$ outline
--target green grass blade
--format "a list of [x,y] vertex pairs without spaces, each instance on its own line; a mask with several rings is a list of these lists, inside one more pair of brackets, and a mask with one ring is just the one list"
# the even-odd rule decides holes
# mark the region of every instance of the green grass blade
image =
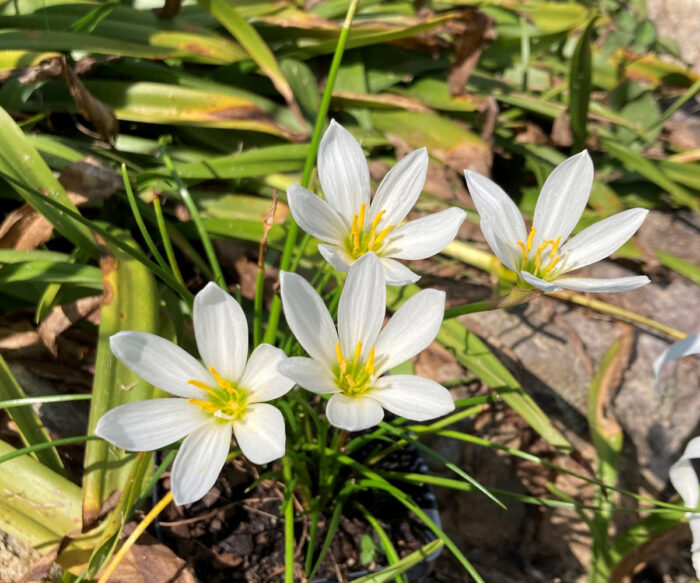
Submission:
[[[122,330],[135,330],[154,333],[158,332],[158,313],[159,305],[157,287],[153,276],[142,264],[115,248],[109,246],[102,261],[103,278],[105,293],[101,314],[95,372],[88,430],[89,435],[93,434],[97,422],[104,413],[118,405],[154,397],[156,391],[118,361],[111,352],[109,345],[109,337]],[[134,454],[128,454],[102,440],[88,443],[85,456],[85,472],[83,482],[83,516],[86,526],[92,525],[98,516],[104,503],[114,491],[123,489],[136,459]]]
[[[50,438],[41,421],[30,405],[26,403],[26,395],[12,373],[4,358],[0,354],[0,400],[14,400],[12,409],[8,413],[17,426],[23,442],[29,446],[49,442]],[[35,456],[45,466],[61,475],[65,475],[65,471],[59,456],[54,448],[37,451]],[[17,400],[24,401],[24,406],[18,406]]]
[[77,213],[77,208],[69,199],[64,189],[55,177],[34,146],[6,111],[0,106],[0,174],[9,178],[11,184],[18,194],[36,210],[45,216],[61,234],[82,250],[92,255],[96,255],[96,245],[89,232],[86,228],[47,205],[42,203],[42,197],[30,197],[28,191],[38,192]]
[[413,552],[397,562],[383,569],[379,572],[370,574],[355,580],[355,583],[385,583],[392,579],[401,580],[396,578],[415,565],[431,556],[431,555],[444,546],[444,541],[438,538],[427,543],[418,550]]
[[595,20],[595,16],[588,23],[578,40],[572,57],[569,78],[569,111],[571,127],[574,135],[573,153],[577,152],[583,149],[588,133],[588,114],[592,82],[591,41]]

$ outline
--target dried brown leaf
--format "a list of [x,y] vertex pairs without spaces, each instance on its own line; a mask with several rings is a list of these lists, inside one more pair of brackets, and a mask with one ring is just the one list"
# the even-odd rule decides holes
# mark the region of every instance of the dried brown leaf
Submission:
[[102,296],[88,296],[71,303],[54,307],[49,314],[40,324],[38,328],[39,335],[43,343],[55,358],[57,355],[57,337],[77,322],[95,313],[99,313],[99,309],[102,303]]
[[467,82],[478,62],[485,45],[496,38],[495,28],[492,19],[482,12],[474,10],[469,12],[465,12],[463,20],[456,20],[451,22],[449,27],[456,38],[455,55],[455,60],[451,67],[448,77],[448,87],[450,95],[465,95]]
[[94,157],[89,156],[81,160],[68,164],[61,173],[59,181],[65,189],[74,204],[79,205],[92,200],[103,200],[108,198],[123,186],[122,178],[118,173],[103,164]]
[[558,115],[554,120],[551,132],[551,138],[555,145],[565,148],[570,148],[573,144],[573,133],[571,129],[570,120],[568,115],[565,111]]
[[111,108],[92,95],[87,89],[72,68],[63,57],[63,73],[70,92],[82,115],[92,123],[100,134],[107,142],[111,142],[113,137],[118,133],[118,121],[114,113]]
[[51,236],[53,227],[49,221],[41,215],[35,212],[29,205],[25,203],[8,214],[0,226],[0,248],[9,248],[23,250],[29,250],[34,249],[48,240]]

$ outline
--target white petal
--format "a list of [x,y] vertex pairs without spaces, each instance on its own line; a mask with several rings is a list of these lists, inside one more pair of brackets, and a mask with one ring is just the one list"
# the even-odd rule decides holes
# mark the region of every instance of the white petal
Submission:
[[367,253],[357,260],[350,269],[338,305],[338,334],[343,355],[347,360],[353,355],[359,342],[362,342],[362,353],[365,358],[374,344],[384,319],[386,306],[386,286],[383,268],[378,257],[373,253]]
[[352,135],[333,119],[330,126],[324,135],[319,148],[318,163],[318,173],[324,195],[332,208],[346,220],[351,221],[353,214],[358,214],[362,203],[369,209],[370,198],[370,181],[369,172],[365,157],[361,147]]
[[649,278],[645,276],[633,276],[627,277],[605,279],[583,278],[558,278],[554,282],[562,288],[585,292],[595,292],[608,293],[629,291],[637,289],[649,283]]
[[527,235],[524,221],[518,208],[510,197],[497,185],[487,178],[473,171],[465,170],[465,174],[470,194],[482,221],[487,221],[491,231],[507,245],[518,250],[517,241],[526,241]]
[[190,433],[211,419],[198,406],[180,398],[163,398],[129,403],[110,410],[99,419],[95,429],[95,434],[121,448],[132,451],[151,451],[173,443]]
[[211,282],[195,296],[193,310],[193,321],[198,350],[203,361],[208,366],[213,366],[220,375],[229,381],[238,381],[243,373],[248,353],[248,327],[245,315],[238,302],[215,283]]
[[319,244],[318,249],[323,258],[336,270],[342,272],[348,272],[355,260],[341,247],[332,245]]
[[386,285],[397,286],[405,286],[417,282],[420,278],[420,276],[411,271],[408,267],[397,261],[383,256],[380,260],[383,267],[386,280]]
[[692,535],[691,552],[692,553],[691,558],[692,563],[697,579],[700,579],[700,514],[696,513],[691,515],[688,520]]
[[205,393],[201,390],[187,383],[190,380],[198,380],[210,386],[217,386],[215,379],[196,359],[184,350],[168,340],[149,333],[132,331],[122,331],[110,337],[110,347],[115,356],[131,370],[150,384],[179,397],[201,399]]
[[256,464],[264,464],[283,457],[285,452],[285,426],[282,414],[275,406],[259,403],[249,406],[244,417],[239,421],[234,422],[233,429],[237,443],[244,455],[252,462]]
[[402,221],[414,205],[422,190],[425,182],[428,168],[429,160],[426,148],[421,148],[410,153],[397,163],[386,175],[379,186],[371,204],[370,223],[382,210],[386,211],[377,227],[380,232],[385,225],[396,225]]
[[376,389],[371,393],[371,397],[375,399],[387,410],[399,416],[416,421],[423,421],[442,416],[454,410],[455,406],[449,391],[435,381],[413,375],[392,375],[381,378],[376,384]]
[[349,233],[352,217],[346,218],[347,224],[329,204],[302,186],[294,184],[287,189],[287,197],[290,209],[295,220],[303,230],[321,240],[341,244]]
[[691,460],[696,458],[700,458],[700,437],[694,437],[687,445],[682,456],[672,466],[669,471],[670,480],[675,489],[681,496],[686,507],[693,508],[697,508],[699,501],[699,483],[697,475],[693,467]]
[[377,401],[368,396],[362,397],[348,397],[340,393],[333,395],[328,402],[326,409],[326,415],[329,421],[333,426],[350,431],[360,431],[375,426],[383,419],[384,415],[383,409]]
[[282,271],[280,275],[282,301],[285,317],[290,328],[298,341],[312,358],[319,360],[330,367],[337,363],[336,354],[336,346],[338,338],[334,323],[322,300],[313,287],[302,277],[296,274]]
[[381,332],[375,347],[376,374],[380,375],[397,365],[411,358],[430,344],[438,333],[444,315],[445,297],[445,292],[432,289],[427,289],[419,292],[407,300],[396,312]]
[[528,272],[524,271],[520,271],[519,274],[526,282],[535,287],[547,293],[551,293],[554,292],[559,291],[563,288],[557,284],[559,280],[557,280],[557,283],[552,282],[541,279]]
[[252,403],[269,401],[277,398],[287,393],[294,386],[294,381],[279,372],[279,365],[287,359],[283,351],[268,344],[261,344],[254,349],[247,363],[240,383],[241,387],[250,391],[248,402]]
[[193,502],[203,497],[213,486],[224,464],[229,451],[231,438],[231,424],[227,422],[221,422],[212,418],[208,422],[190,434],[184,441],[174,461],[172,472],[172,490],[175,503],[181,505]]
[[561,248],[560,252],[565,258],[565,270],[570,271],[598,261],[612,254],[637,231],[649,212],[645,209],[637,208],[624,211],[593,224],[576,235]]
[[387,239],[384,252],[389,256],[397,259],[414,260],[427,258],[436,254],[446,247],[455,237],[466,216],[466,211],[453,207],[407,223],[392,231]]
[[700,334],[693,334],[673,344],[662,353],[655,361],[652,368],[657,381],[662,368],[668,361],[690,355],[700,353]]
[[533,239],[533,249],[537,249],[541,243],[547,240],[554,240],[561,235],[561,241],[565,241],[578,222],[585,208],[593,182],[594,172],[593,164],[586,150],[566,160],[555,168],[545,182],[538,198],[533,219],[533,225],[535,232]]
[[490,222],[482,218],[480,224],[483,235],[491,249],[501,262],[509,269],[513,271],[517,271],[520,258],[520,249],[517,247],[514,248],[498,236],[491,226]]
[[339,392],[331,370],[320,362],[309,358],[301,357],[292,357],[283,362],[279,366],[280,372],[290,378],[301,387],[312,392],[322,394],[330,394]]

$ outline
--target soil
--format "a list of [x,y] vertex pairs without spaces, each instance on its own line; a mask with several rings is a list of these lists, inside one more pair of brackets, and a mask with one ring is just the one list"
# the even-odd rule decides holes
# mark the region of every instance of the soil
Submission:
[[[214,487],[201,501],[182,507],[172,505],[167,508],[156,527],[162,540],[182,557],[186,557],[200,581],[240,583],[280,583],[284,581],[284,535],[282,515],[283,490],[275,480],[263,479],[251,488],[250,475],[256,476],[256,467],[238,459],[227,466]],[[372,527],[349,507],[343,516],[327,555],[319,567],[314,580],[344,581],[353,573],[366,573],[387,564],[379,541]],[[415,551],[431,538],[420,522],[408,515],[403,507],[385,496],[375,497],[364,496],[361,501],[376,517],[389,535],[401,557]],[[310,517],[302,512],[298,499],[293,501],[296,507],[295,536],[297,543],[295,558],[295,580],[304,581],[303,566],[307,551]],[[329,524],[328,517],[320,517],[317,541],[324,541]],[[320,543],[315,549],[314,561],[320,549]],[[373,549],[361,554],[360,550],[366,547]],[[169,486],[167,477],[163,486]]]

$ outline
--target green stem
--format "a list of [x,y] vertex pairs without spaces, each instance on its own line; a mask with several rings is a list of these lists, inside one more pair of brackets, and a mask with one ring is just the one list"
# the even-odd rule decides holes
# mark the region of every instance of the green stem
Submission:
[[[326,84],[317,116],[313,133],[302,176],[301,186],[307,187],[310,179],[325,123],[326,116],[329,108],[333,90],[354,16],[360,0],[350,0],[344,23],[341,29]],[[291,217],[280,264],[280,271],[285,271],[289,269],[299,227]],[[264,338],[264,342],[273,343],[276,336],[281,310],[281,297],[277,294],[273,299],[268,322],[268,326]]]
[[159,148],[165,165],[177,185],[179,195],[185,204],[194,222],[199,236],[202,243],[208,260],[214,274],[216,283],[226,290],[226,283],[212,244],[202,219],[189,191],[177,171],[165,147],[166,140],[161,139]]
[[164,259],[158,250],[156,245],[147,229],[136,201],[128,176],[126,165],[122,162],[121,169],[122,177],[129,204],[133,215],[142,236],[153,256],[157,262],[163,269],[167,269],[168,267]]
[[93,396],[90,394],[68,394],[64,395],[51,395],[34,397],[20,398],[0,401],[0,409],[4,409],[34,404],[39,404],[71,401],[84,400],[90,400]]
[[[284,510],[285,548],[285,583],[294,583],[294,559],[295,549],[294,526],[294,508],[292,498],[294,492],[290,491],[286,506]],[[289,457],[285,456],[282,461],[283,467],[283,477],[288,488],[292,482],[292,477],[291,462]]]
[[160,200],[157,195],[152,199],[156,221],[170,267],[174,277],[181,285],[185,286],[183,278],[175,257],[174,250],[170,239],[162,210]]

